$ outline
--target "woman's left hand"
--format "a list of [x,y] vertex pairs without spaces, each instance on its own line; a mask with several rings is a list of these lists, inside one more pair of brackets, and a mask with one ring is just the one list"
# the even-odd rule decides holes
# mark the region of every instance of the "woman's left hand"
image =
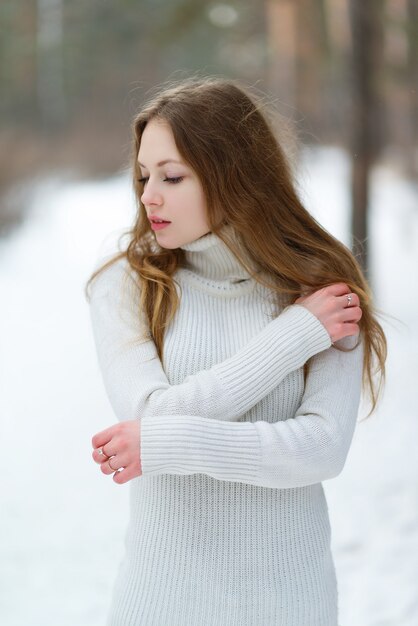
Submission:
[[116,483],[121,484],[125,483],[134,478],[142,475],[142,471],[140,455],[140,420],[128,420],[116,424],[96,434],[92,439],[92,445],[94,449],[92,456],[95,462],[99,463],[103,473],[107,475],[113,474],[113,479]]

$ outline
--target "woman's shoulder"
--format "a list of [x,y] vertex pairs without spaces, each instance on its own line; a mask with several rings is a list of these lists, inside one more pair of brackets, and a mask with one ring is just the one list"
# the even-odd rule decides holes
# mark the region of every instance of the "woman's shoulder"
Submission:
[[130,292],[137,292],[139,288],[139,281],[138,277],[133,269],[130,265],[128,259],[124,256],[118,258],[116,254],[107,254],[98,257],[93,269],[93,273],[97,272],[92,281],[92,292],[99,293],[107,293],[110,291],[114,293],[127,290]]

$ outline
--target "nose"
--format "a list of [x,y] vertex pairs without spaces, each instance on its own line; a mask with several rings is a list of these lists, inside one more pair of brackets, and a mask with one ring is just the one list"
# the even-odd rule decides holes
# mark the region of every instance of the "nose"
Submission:
[[141,201],[144,206],[158,205],[159,206],[162,202],[162,198],[160,193],[156,190],[155,186],[151,185],[148,179],[148,181],[141,196]]

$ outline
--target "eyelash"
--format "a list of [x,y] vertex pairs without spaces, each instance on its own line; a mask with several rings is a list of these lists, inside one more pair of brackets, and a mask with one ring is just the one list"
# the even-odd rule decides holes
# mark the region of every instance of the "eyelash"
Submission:
[[[164,182],[168,182],[171,184],[177,184],[182,181],[184,177],[182,176],[178,177],[168,177],[164,179],[163,178]],[[138,182],[144,184],[148,181],[149,177],[145,177],[138,179]]]

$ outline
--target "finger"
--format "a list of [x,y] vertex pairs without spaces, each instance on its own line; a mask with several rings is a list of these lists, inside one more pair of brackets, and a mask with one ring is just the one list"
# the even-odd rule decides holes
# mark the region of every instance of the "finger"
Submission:
[[[111,464],[110,462],[111,467],[115,468],[115,470],[124,467],[124,468],[136,461],[133,453],[128,451],[120,452],[111,457]],[[138,453],[135,454],[139,456]]]
[[[115,461],[116,457],[111,457],[111,458],[105,461],[103,461],[100,467],[101,471],[106,475],[108,475],[116,472],[119,468],[118,464],[116,460]],[[110,460],[110,464],[109,466],[109,462]]]
[[93,460],[97,463],[102,463],[102,462],[107,460],[108,456],[104,453],[102,448],[98,448],[98,449],[93,450],[92,455]]
[[117,447],[112,440],[105,445],[97,449],[93,450],[92,457],[96,462],[100,463],[115,455],[117,452]]
[[120,470],[118,469],[124,468],[131,464],[135,461],[129,453],[123,454],[118,454],[109,458],[108,461],[108,465],[115,471]]
[[132,466],[129,466],[118,473],[117,471],[113,477],[114,482],[118,484],[123,484],[136,477],[139,475],[137,470]]
[[358,324],[346,322],[348,323],[344,323],[343,328],[344,326],[344,337],[349,336],[358,335],[360,331],[359,332],[359,328]]
[[[337,297],[337,300],[342,307],[345,308],[351,308],[360,306],[360,301],[359,297],[356,293],[352,292]],[[351,295],[351,300],[349,304],[348,300],[347,295]]]
[[344,308],[340,313],[342,319],[344,323],[351,322],[357,322],[361,319],[362,315],[362,309],[359,307],[350,307],[348,308]]
[[351,291],[347,284],[343,283],[335,283],[331,285],[329,285],[325,288],[327,292],[328,293],[332,295],[339,296],[349,293]]
[[93,460],[98,463],[101,463],[108,460],[110,457],[114,457],[117,453],[117,446],[113,445],[113,441],[105,446],[94,450],[92,453]]
[[116,433],[119,425],[116,424],[94,435],[92,439],[92,447],[97,448],[101,447],[108,443]]
[[108,461],[103,461],[100,466],[100,471],[101,469],[102,473],[106,475],[113,474],[116,470],[113,469],[109,467]]

